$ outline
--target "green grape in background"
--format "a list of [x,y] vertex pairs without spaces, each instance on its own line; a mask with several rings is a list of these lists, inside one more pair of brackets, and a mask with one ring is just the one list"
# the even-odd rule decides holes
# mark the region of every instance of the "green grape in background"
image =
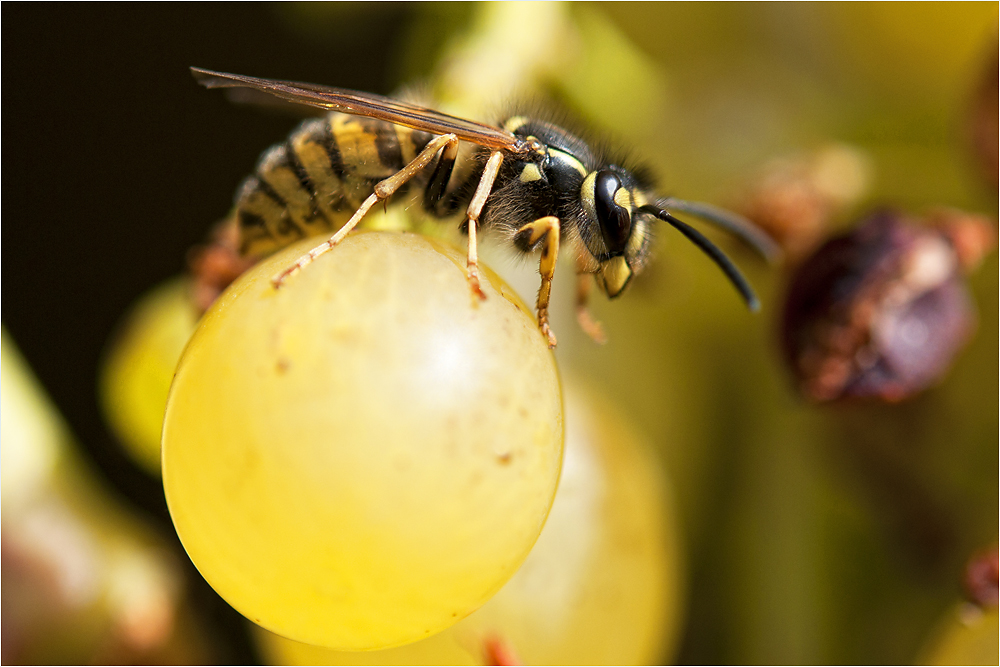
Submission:
[[514,577],[483,607],[448,630],[419,642],[388,650],[358,654],[333,651],[288,640],[263,630],[257,634],[264,657],[273,664],[313,665],[332,664],[483,664],[493,643],[526,664],[649,664],[669,659],[675,647],[683,596],[679,562],[681,552],[673,512],[658,463],[645,440],[610,406],[606,396],[565,383],[567,429],[563,473],[549,519],[531,554]]
[[561,467],[563,428],[561,389],[555,363],[530,311],[496,275],[485,269],[485,302],[474,297],[467,282],[464,251],[429,238],[407,233],[356,232],[276,291],[269,280],[316,243],[308,239],[266,259],[239,278],[207,312],[182,356],[168,400],[162,439],[163,477],[168,507],[182,543],[199,571],[225,600],[257,624],[296,640],[347,650],[384,648],[422,639],[457,622],[483,604],[516,571],[538,537],[552,503]]
[[1000,616],[996,607],[983,610],[972,604],[964,603],[949,612],[947,619],[941,625],[932,641],[924,649],[919,664],[934,665],[995,665],[1000,659]]
[[182,590],[181,572],[165,541],[103,486],[77,453],[77,444],[5,330],[0,330],[0,417],[3,547],[3,664],[205,664],[213,657]]
[[100,376],[99,390],[104,416],[132,459],[148,471],[158,476],[160,472],[160,437],[168,392],[177,362],[197,323],[197,314],[191,303],[187,279],[175,278],[146,293],[126,316],[116,337],[106,353]]

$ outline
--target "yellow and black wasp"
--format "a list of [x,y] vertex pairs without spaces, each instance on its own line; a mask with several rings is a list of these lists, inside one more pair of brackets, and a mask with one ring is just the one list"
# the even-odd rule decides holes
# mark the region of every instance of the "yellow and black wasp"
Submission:
[[[525,254],[539,249],[541,284],[537,298],[538,326],[552,348],[557,342],[547,320],[551,286],[560,247],[569,246],[577,264],[577,318],[592,338],[602,339],[600,328],[590,317],[586,307],[592,277],[607,297],[617,297],[648,260],[656,221],[669,223],[708,254],[729,278],[753,311],[760,305],[750,286],[727,256],[699,232],[670,214],[670,210],[686,212],[718,225],[741,237],[767,256],[774,253],[772,241],[739,216],[707,205],[654,196],[651,183],[636,172],[601,159],[583,140],[550,123],[518,115],[491,126],[377,95],[298,82],[265,79],[192,68],[195,78],[208,88],[243,88],[272,95],[283,100],[331,111],[325,117],[307,120],[283,142],[266,151],[237,194],[234,213],[240,254],[250,258],[260,257],[307,236],[333,233],[331,237],[273,279],[276,288],[323,253],[335,247],[377,203],[408,190],[422,194],[422,206],[433,217],[446,218],[464,208],[468,243],[468,280],[473,293],[482,298],[477,265],[477,230],[494,229]],[[476,146],[468,155],[458,152],[463,140]]]

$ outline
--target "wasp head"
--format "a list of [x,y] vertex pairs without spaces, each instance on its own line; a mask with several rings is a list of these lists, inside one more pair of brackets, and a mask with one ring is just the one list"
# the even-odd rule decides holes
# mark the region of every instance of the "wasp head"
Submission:
[[581,226],[581,237],[598,284],[610,298],[621,294],[634,275],[645,265],[650,253],[652,237],[650,215],[639,209],[648,203],[634,176],[625,170],[611,165],[588,173],[581,186],[580,199],[587,222]]
[[[597,157],[586,142],[556,125],[516,115],[502,124],[504,128],[535,148],[529,154],[511,163],[505,187],[494,198],[494,210],[515,229],[542,216],[555,214],[561,220],[563,237],[577,247],[578,271],[594,274],[598,286],[611,298],[617,297],[647,262],[652,247],[654,226],[659,222],[667,222],[710,256],[730,279],[753,310],[758,307],[757,299],[741,274],[722,252],[696,230],[669,213],[668,208],[689,212],[739,236],[766,255],[772,254],[773,241],[763,235],[749,222],[735,215],[707,205],[673,199],[657,199],[651,193],[652,183],[642,170],[627,169]],[[531,251],[530,244],[521,250]]]

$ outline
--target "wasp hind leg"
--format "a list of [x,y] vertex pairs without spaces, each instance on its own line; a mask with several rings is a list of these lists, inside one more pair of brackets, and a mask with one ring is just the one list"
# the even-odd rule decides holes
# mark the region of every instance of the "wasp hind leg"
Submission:
[[379,201],[385,201],[404,184],[430,163],[434,156],[443,148],[446,152],[454,150],[458,143],[458,137],[452,133],[435,137],[425,147],[410,163],[390,177],[376,184],[374,191],[361,205],[347,222],[332,236],[326,241],[299,258],[294,264],[273,278],[272,283],[276,289],[281,287],[289,277],[297,273],[317,258],[330,250],[342,241],[346,236]]
[[548,314],[548,309],[551,293],[551,285],[555,270],[560,244],[560,220],[554,216],[546,216],[524,226],[517,231],[515,238],[518,246],[525,247],[531,247],[540,241],[542,242],[539,270],[541,281],[536,304],[539,329],[546,338],[550,349],[556,347],[557,340],[549,325]]

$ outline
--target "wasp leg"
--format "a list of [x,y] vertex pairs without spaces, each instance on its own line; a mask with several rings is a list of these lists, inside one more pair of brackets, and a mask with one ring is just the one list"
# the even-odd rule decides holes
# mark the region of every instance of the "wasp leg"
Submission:
[[578,265],[576,299],[576,315],[578,323],[585,333],[595,342],[599,344],[605,344],[607,339],[600,322],[594,320],[587,306],[593,281],[593,274],[581,270]]
[[424,190],[423,203],[424,209],[436,217],[445,218],[458,209],[456,192],[448,193],[448,188],[458,154],[459,143],[447,146],[442,152],[429,181]]
[[392,176],[376,184],[374,191],[361,205],[347,222],[332,236],[326,241],[299,258],[293,265],[273,278],[272,283],[276,288],[281,287],[287,279],[341,242],[346,236],[378,201],[387,199],[397,190],[428,164],[443,147],[446,153],[458,145],[458,138],[453,133],[434,137],[412,161]]
[[492,190],[503,156],[500,151],[495,151],[491,155],[486,164],[478,185],[467,210],[469,243],[467,264],[468,270],[468,280],[473,293],[484,301],[486,297],[480,286],[476,234],[479,217],[486,201]]
[[555,270],[560,242],[560,220],[554,216],[546,216],[524,226],[517,231],[517,237],[525,241],[522,246],[530,247],[542,240],[542,246],[539,267],[541,282],[537,298],[537,308],[538,324],[542,334],[546,336],[550,348],[554,348],[556,344],[556,338],[549,325],[548,318],[548,308],[551,292],[551,285]]

